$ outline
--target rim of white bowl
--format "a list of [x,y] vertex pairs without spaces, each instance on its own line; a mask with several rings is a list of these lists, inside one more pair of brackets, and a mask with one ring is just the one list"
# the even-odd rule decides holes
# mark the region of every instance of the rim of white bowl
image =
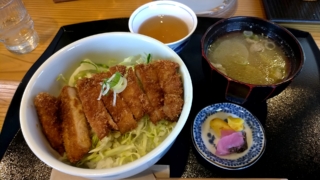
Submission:
[[[26,136],[25,140],[29,147],[38,158],[45,163],[51,167],[61,172],[72,175],[76,176],[80,176],[90,178],[101,177],[110,178],[115,177],[124,172],[128,172],[142,164],[148,162],[149,159],[158,155],[167,147],[174,143],[175,139],[181,131],[185,124],[188,118],[191,109],[193,97],[193,88],[190,75],[188,70],[185,64],[181,58],[171,49],[167,46],[161,42],[153,38],[144,35],[127,32],[109,32],[105,33],[102,33],[86,37],[76,41],[64,47],[55,53],[46,60],[37,70],[33,75],[28,83],[22,96],[21,105],[19,113],[20,117],[20,124],[22,133],[24,137]],[[26,101],[26,97],[30,94],[30,89],[36,81],[37,77],[41,74],[42,70],[48,66],[53,59],[61,53],[75,46],[76,44],[83,43],[93,38],[98,38],[112,36],[116,36],[138,39],[158,45],[156,46],[161,46],[171,53],[174,58],[180,60],[180,69],[184,75],[184,83],[190,84],[190,88],[187,91],[188,98],[185,102],[184,106],[179,119],[175,127],[169,135],[160,145],[144,156],[134,161],[127,164],[116,167],[111,168],[99,169],[87,169],[76,167],[66,164],[54,157],[45,153],[37,146],[35,141],[31,137],[32,137],[31,132],[27,129],[27,122],[25,119],[26,110],[28,105]],[[181,120],[183,118],[186,120]]]
[[131,15],[128,23],[129,29],[131,33],[139,34],[138,32],[134,32],[132,27],[133,19],[144,9],[151,5],[176,5],[176,6],[185,10],[190,14],[193,20],[193,26],[190,32],[183,38],[179,40],[169,43],[163,43],[169,46],[172,45],[176,44],[185,40],[191,36],[194,32],[197,26],[198,22],[197,16],[193,10],[189,7],[179,2],[173,1],[154,1],[144,4],[136,9]]

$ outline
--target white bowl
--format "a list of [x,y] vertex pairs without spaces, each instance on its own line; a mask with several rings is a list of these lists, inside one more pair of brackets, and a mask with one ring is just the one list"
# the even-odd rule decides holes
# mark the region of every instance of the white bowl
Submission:
[[164,15],[173,16],[182,20],[187,24],[189,33],[183,38],[177,41],[165,44],[172,49],[178,54],[186,45],[190,37],[196,29],[198,21],[195,13],[192,9],[185,5],[181,3],[173,1],[154,1],[145,4],[136,9],[131,15],[129,19],[129,28],[130,32],[134,33],[138,33],[139,28],[143,22],[150,18],[155,16]]
[[[21,103],[20,114],[20,124],[23,135],[29,147],[37,157],[49,166],[57,170],[67,174],[93,179],[119,179],[128,177],[137,174],[155,164],[170,148],[176,138],[186,123],[191,107],[193,96],[193,88],[189,72],[181,58],[172,50],[161,42],[146,36],[137,34],[122,32],[115,32],[111,33],[105,33],[91,36],[77,41],[66,46],[54,54],[43,63],[31,78],[24,92]],[[35,96],[40,92],[47,92],[56,96],[60,93],[61,86],[59,87],[56,79],[61,73],[68,77],[73,69],[75,69],[83,59],[88,58],[97,63],[105,62],[108,59],[117,59],[121,60],[130,56],[145,53],[151,53],[154,59],[162,58],[174,61],[180,64],[180,72],[182,76],[184,91],[184,104],[182,112],[176,125],[169,136],[156,148],[141,158],[132,162],[118,167],[107,169],[85,169],[71,166],[64,163],[59,160],[60,155],[54,150],[50,146],[42,132],[40,124],[33,103]]]

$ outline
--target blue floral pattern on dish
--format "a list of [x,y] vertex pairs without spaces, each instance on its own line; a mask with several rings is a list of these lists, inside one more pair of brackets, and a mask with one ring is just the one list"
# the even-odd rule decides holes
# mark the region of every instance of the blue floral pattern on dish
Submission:
[[[192,131],[193,138],[193,142],[197,150],[200,154],[203,157],[212,164],[225,169],[242,169],[251,165],[255,162],[260,158],[264,151],[266,142],[264,130],[261,124],[257,118],[252,115],[249,111],[242,107],[238,105],[231,103],[217,103],[219,104],[214,104],[206,107],[199,112],[196,117],[193,124]],[[204,141],[202,138],[202,125],[207,118],[212,115],[217,113],[221,112],[235,115],[245,120],[245,121],[250,128],[252,132],[252,145],[249,149],[247,153],[237,159],[231,160],[233,159],[224,159],[223,156],[218,156],[209,151],[204,143]]]

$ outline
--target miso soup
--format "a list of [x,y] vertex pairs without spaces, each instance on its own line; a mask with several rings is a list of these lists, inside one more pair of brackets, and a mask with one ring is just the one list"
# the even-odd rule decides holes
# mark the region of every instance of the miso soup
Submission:
[[245,31],[243,32],[238,32],[230,33],[218,39],[209,46],[208,53],[208,58],[215,67],[221,72],[225,74],[229,77],[236,80],[247,83],[259,85],[268,85],[280,82],[287,77],[290,69],[289,68],[288,59],[282,48],[271,39],[261,34],[255,34],[250,31]]
[[155,16],[148,19],[144,22],[143,22],[138,31],[138,33],[146,35],[154,38],[164,43],[169,43],[174,42],[186,36],[189,32],[187,24],[182,20],[173,16],[161,15],[159,16]]

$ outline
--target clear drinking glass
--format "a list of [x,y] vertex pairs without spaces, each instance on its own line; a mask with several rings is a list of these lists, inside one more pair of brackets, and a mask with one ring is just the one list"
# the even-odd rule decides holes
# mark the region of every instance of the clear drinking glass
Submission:
[[0,0],[0,40],[6,47],[10,51],[17,54],[24,54],[29,52],[35,49],[39,42],[39,38],[37,33],[34,29],[34,23],[27,11],[21,0]]

